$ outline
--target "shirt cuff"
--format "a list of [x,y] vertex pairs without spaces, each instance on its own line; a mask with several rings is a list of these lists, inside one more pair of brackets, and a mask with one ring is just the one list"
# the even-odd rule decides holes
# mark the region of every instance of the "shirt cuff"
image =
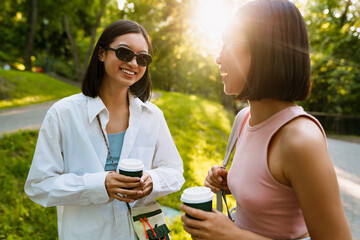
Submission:
[[153,187],[152,191],[149,195],[148,197],[155,200],[156,198],[159,194],[161,190],[161,185],[159,177],[155,170],[147,170],[146,171],[151,177],[153,183]]
[[109,197],[107,191],[105,187],[105,181],[106,177],[109,172],[99,172],[97,173],[88,173],[83,176],[86,192],[85,197],[86,195],[87,200],[94,204],[99,204],[104,203],[109,201]]

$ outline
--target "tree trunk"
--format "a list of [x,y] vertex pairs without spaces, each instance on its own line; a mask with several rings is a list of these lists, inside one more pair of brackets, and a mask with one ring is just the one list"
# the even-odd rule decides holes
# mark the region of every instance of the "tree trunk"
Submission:
[[348,0],[346,4],[345,10],[343,14],[342,15],[340,25],[340,27],[343,27],[346,21],[346,16],[349,8],[352,3],[351,0]]
[[69,40],[72,53],[74,59],[74,63],[76,72],[76,77],[77,81],[81,76],[81,73],[79,60],[78,55],[78,49],[74,38],[71,32],[70,25],[70,21],[68,16],[66,15],[68,14],[64,14],[64,21],[65,29],[67,36]]
[[32,67],[31,57],[33,53],[34,45],[34,40],[36,29],[37,22],[38,8],[38,0],[30,0],[29,3],[30,4],[28,21],[28,27],[26,40],[25,57],[25,68],[27,71],[31,71]]
[[96,23],[95,24],[92,29],[92,31],[90,43],[85,56],[83,64],[80,70],[81,72],[79,78],[78,77],[77,81],[81,81],[84,73],[85,73],[90,57],[94,47],[97,30],[100,24],[101,18],[103,15],[105,11],[108,0],[103,0],[102,3],[100,10],[98,14]]
[[75,39],[74,38],[71,32],[70,25],[70,20],[67,14],[64,14],[64,19],[65,29],[68,39],[69,39],[72,52],[74,58],[74,62],[76,70],[76,81],[81,82],[83,75],[85,71],[90,57],[92,52],[95,41],[97,28],[99,27],[101,19],[105,11],[106,5],[108,1],[109,0],[107,0],[102,1],[102,2],[100,10],[98,14],[96,23],[93,25],[90,43],[87,51],[85,55],[83,64],[81,64],[79,58],[79,54]]

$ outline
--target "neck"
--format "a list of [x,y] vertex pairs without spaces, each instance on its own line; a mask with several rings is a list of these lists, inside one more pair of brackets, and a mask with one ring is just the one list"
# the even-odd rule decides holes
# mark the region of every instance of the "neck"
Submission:
[[105,85],[101,85],[99,89],[99,95],[102,100],[109,111],[110,112],[114,109],[121,109],[125,107],[128,108],[129,104],[128,95],[128,87],[119,89],[120,88],[112,88],[111,86]]
[[293,102],[291,101],[287,101],[272,99],[263,99],[259,101],[248,100],[250,101],[248,101],[250,108],[250,115],[251,113],[250,125],[253,126],[258,124],[264,121],[270,117],[274,114],[288,107],[295,106],[297,105]]

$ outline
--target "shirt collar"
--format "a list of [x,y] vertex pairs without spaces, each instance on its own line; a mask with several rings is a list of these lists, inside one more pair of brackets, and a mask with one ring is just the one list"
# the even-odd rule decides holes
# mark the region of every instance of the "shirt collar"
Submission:
[[105,105],[99,96],[98,96],[94,98],[90,97],[88,97],[88,101],[87,105],[88,115],[89,122],[92,123],[92,122],[100,112],[105,111],[107,118],[109,118],[109,113]]
[[[88,105],[87,103],[88,116],[89,122],[92,123],[92,122],[100,112],[104,111],[106,115],[107,119],[109,119],[109,113],[105,105],[102,100],[98,95],[97,97],[93,98],[92,97],[88,97]],[[143,108],[148,110],[151,111],[151,108],[146,104],[136,97],[129,92],[128,95],[129,100],[130,108],[131,109],[139,111],[142,111]]]
[[148,110],[151,111],[150,107],[142,101],[137,97],[136,97],[129,92],[128,95],[129,100],[130,108],[135,108],[139,110],[140,112],[143,108]]

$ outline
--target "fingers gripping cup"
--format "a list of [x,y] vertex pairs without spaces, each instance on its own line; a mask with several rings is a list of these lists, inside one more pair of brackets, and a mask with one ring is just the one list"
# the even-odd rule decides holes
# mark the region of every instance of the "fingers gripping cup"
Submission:
[[[211,212],[212,210],[212,201],[214,197],[214,194],[212,193],[210,188],[204,187],[192,187],[184,190],[182,195],[181,196],[181,201],[185,204],[191,207],[205,211]],[[188,217],[192,218],[194,218],[188,215],[187,215]]]
[[118,172],[123,175],[125,175],[131,177],[141,177],[143,172],[144,165],[141,160],[135,159],[123,159],[119,161],[118,168]]

